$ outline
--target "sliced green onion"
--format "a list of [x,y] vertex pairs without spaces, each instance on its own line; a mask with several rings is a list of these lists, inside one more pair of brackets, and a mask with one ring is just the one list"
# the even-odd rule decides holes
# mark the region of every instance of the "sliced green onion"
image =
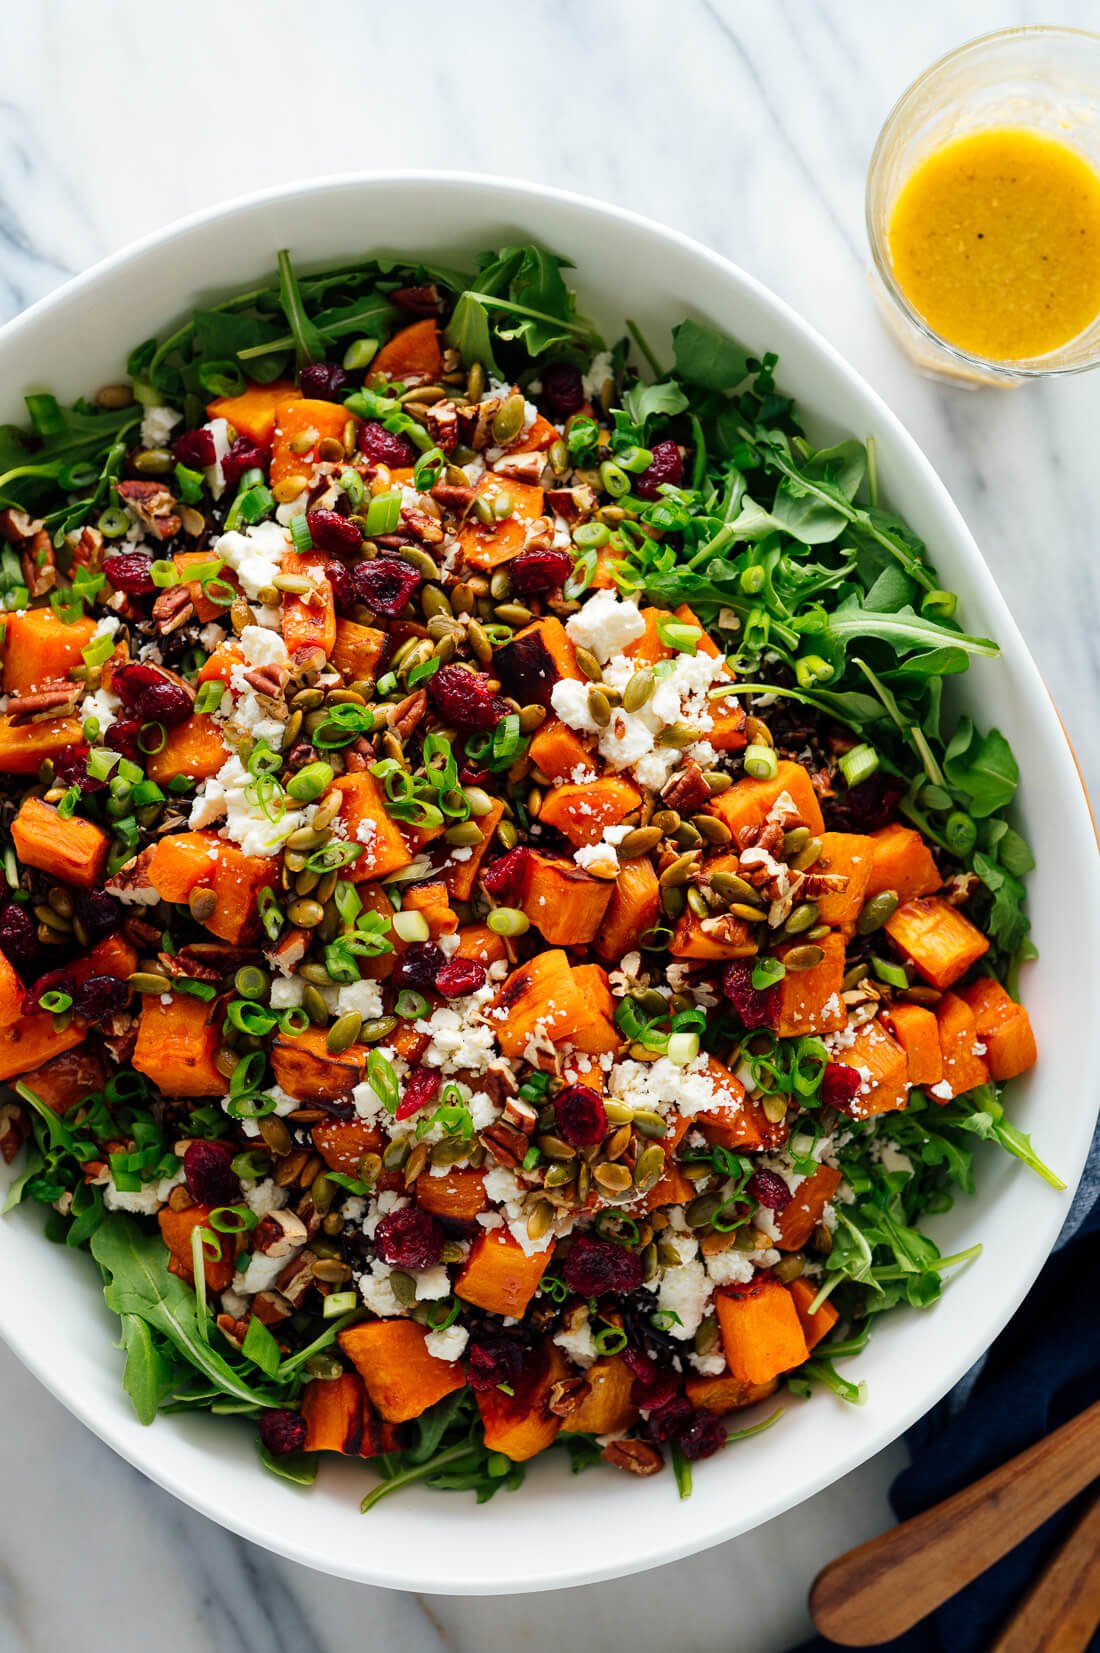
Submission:
[[300,554],[310,551],[313,547],[312,535],[310,530],[306,513],[300,512],[291,517],[288,527],[295,551]]
[[352,1291],[331,1292],[322,1301],[322,1319],[333,1319],[357,1309],[359,1305],[359,1300],[356,1292]]
[[405,943],[425,943],[430,937],[430,927],[424,914],[416,910],[396,912],[391,922],[394,933]]
[[676,1066],[685,1067],[699,1055],[700,1041],[698,1033],[674,1033],[668,1038],[667,1056]]
[[745,750],[743,762],[746,774],[757,780],[770,780],[775,778],[778,772],[778,761],[774,748],[761,744],[750,744]]
[[93,668],[103,664],[110,657],[114,650],[115,644],[113,635],[106,633],[96,637],[81,650],[82,658],[88,667]]
[[226,685],[221,679],[210,679],[200,684],[196,697],[194,708],[195,712],[201,715],[214,713],[222,701]]
[[172,559],[157,559],[150,564],[149,571],[150,577],[155,585],[160,588],[170,588],[180,583],[180,573]]
[[365,513],[365,530],[367,538],[393,532],[400,520],[401,502],[401,494],[389,492],[377,495],[370,500]]
[[859,744],[839,756],[838,765],[849,787],[854,787],[870,778],[879,768],[879,757],[874,748],[867,744]]

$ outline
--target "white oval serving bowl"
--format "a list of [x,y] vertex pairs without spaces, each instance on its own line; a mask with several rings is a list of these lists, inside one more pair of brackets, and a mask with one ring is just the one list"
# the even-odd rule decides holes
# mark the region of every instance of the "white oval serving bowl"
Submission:
[[[158,234],[68,284],[0,331],[1,419],[22,422],[24,390],[49,387],[67,400],[117,379],[130,347],[206,301],[249,286],[288,246],[300,270],[382,252],[445,258],[532,239],[574,260],[581,306],[614,338],[629,315],[668,361],[670,326],[689,314],[718,325],[756,352],[778,351],[780,385],[794,396],[814,437],[875,436],[884,494],[925,539],[945,586],[959,592],[965,629],[997,638],[1002,657],[975,665],[962,684],[961,699],[980,724],[1002,728],[1020,760],[1020,819],[1038,857],[1029,901],[1040,959],[1026,971],[1024,990],[1041,1046],[1039,1068],[1010,1089],[1009,1112],[1073,1189],[1083,1166],[1095,1121],[1100,1049],[1100,880],[1093,827],[1070,749],[1038,672],[958,511],[915,443],[871,390],[817,334],[751,277],[683,236],[618,209],[560,192],[461,174],[348,177],[299,185],[217,208]],[[805,1405],[791,1402],[777,1427],[698,1467],[691,1500],[679,1502],[670,1472],[642,1482],[601,1468],[572,1478],[563,1455],[532,1469],[522,1489],[477,1508],[469,1496],[405,1491],[363,1518],[356,1507],[369,1475],[352,1461],[325,1462],[316,1487],[303,1493],[260,1469],[250,1428],[217,1418],[172,1416],[143,1429],[123,1392],[116,1330],[91,1260],[45,1243],[34,1214],[21,1210],[0,1222],[0,1334],[49,1389],[106,1442],[156,1482],[223,1525],[293,1560],[352,1579],[414,1591],[475,1594],[535,1590],[594,1581],[677,1559],[760,1524],[826,1486],[897,1437],[971,1366],[1009,1320],[1053,1245],[1070,1202],[1007,1157],[986,1149],[980,1157],[979,1192],[930,1226],[945,1254],[981,1240],[985,1251],[930,1311],[890,1314],[847,1374],[867,1381],[867,1404],[857,1409],[823,1393]]]

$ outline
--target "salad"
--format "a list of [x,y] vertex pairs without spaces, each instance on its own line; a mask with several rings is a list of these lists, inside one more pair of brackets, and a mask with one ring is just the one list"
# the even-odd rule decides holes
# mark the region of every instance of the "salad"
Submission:
[[527,245],[484,255],[473,272],[381,258],[305,276],[281,253],[277,279],[202,310],[132,351],[124,379],[66,410],[47,392],[27,396],[29,429],[0,429],[4,713],[0,717],[0,1151],[17,1164],[7,1203],[41,1207],[48,1238],[90,1254],[120,1325],[124,1384],[140,1418],[200,1408],[252,1429],[269,1470],[308,1483],[327,1452],[369,1459],[363,1508],[411,1482],[491,1496],[547,1449],[645,1477],[669,1465],[686,1496],[694,1464],[781,1415],[737,1414],[785,1390],[863,1397],[845,1370],[885,1310],[928,1305],[981,1246],[943,1257],[923,1223],[972,1188],[976,1142],[989,1138],[1060,1187],[1005,1112],[1002,1086],[1037,1058],[1016,975],[1032,952],[1024,906],[1029,849],[1009,818],[1018,769],[1004,737],[947,712],[943,683],[997,646],[963,630],[917,535],[880,503],[873,441],[814,449],[765,356],[689,319],[653,347],[632,324],[611,349],[577,310],[563,259]]

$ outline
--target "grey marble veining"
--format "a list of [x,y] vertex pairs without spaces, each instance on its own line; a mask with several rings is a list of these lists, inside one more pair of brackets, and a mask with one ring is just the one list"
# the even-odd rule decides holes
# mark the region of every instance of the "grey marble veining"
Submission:
[[[342,169],[441,166],[515,175],[604,197],[675,225],[743,264],[811,319],[888,400],[924,446],[973,528],[1063,711],[1088,781],[1100,784],[1096,435],[1100,377],[1086,376],[1011,393],[950,390],[918,378],[881,329],[867,292],[862,180],[874,137],[896,94],[937,55],[987,29],[1038,20],[1023,4],[994,0],[926,0],[914,7],[850,0],[526,0],[508,9],[494,0],[422,0],[414,10],[338,0],[313,11],[289,0],[144,0],[0,0],[0,319],[129,239],[230,194]],[[0,1350],[5,1439],[0,1546],[0,1653],[48,1653],[67,1645],[126,1653],[169,1639],[174,1653],[333,1653],[365,1643],[408,1653],[550,1651],[566,1640],[586,1653],[662,1649],[686,1653],[778,1653],[805,1632],[804,1591],[818,1565],[887,1522],[885,1490],[904,1457],[896,1447],[808,1504],[736,1542],[644,1577],[546,1596],[488,1600],[420,1599],[335,1581],[268,1557],[162,1494],[112,1455]],[[1095,27],[1094,0],[1047,0],[1042,21]]]

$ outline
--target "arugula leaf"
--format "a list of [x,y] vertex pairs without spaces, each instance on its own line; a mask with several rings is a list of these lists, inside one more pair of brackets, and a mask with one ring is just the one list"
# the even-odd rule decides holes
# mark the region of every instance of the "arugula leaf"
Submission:
[[155,1420],[161,1398],[170,1380],[172,1367],[157,1348],[150,1325],[137,1314],[123,1313],[121,1317],[122,1343],[126,1356],[123,1379],[124,1390],[130,1397],[140,1422],[148,1426]]
[[982,737],[978,735],[970,719],[964,716],[960,721],[946,748],[943,761],[944,772],[952,787],[967,795],[971,814],[978,818],[986,817],[1007,806],[1014,796],[1019,780],[1018,766],[1007,741],[998,730],[992,729]]
[[1022,910],[1026,892],[1024,884],[982,851],[976,851],[973,857],[973,868],[992,898],[988,913],[985,918],[986,932],[995,945],[1008,953],[1014,952],[1026,936],[1029,926],[1027,916]]
[[689,319],[673,328],[676,373],[685,381],[708,390],[731,390],[743,382],[748,373],[748,357],[746,352],[725,334],[705,324]]
[[489,316],[479,295],[471,290],[459,296],[444,335],[447,345],[458,351],[465,364],[479,363],[496,374],[499,370],[493,350]]
[[680,387],[671,381],[647,385],[639,381],[623,395],[623,406],[632,424],[639,432],[643,432],[649,420],[658,416],[671,417],[685,410],[689,404],[688,399]]
[[285,248],[278,253],[279,297],[295,346],[296,365],[299,369],[324,357],[324,341],[317,327],[307,314],[289,252]]
[[279,1397],[251,1388],[207,1342],[199,1325],[193,1292],[168,1269],[169,1255],[159,1235],[145,1233],[131,1217],[109,1212],[90,1240],[91,1252],[105,1279],[104,1297],[108,1307],[117,1314],[137,1317],[169,1341],[183,1361],[204,1375],[223,1394],[257,1408],[279,1404]]
[[320,1454],[300,1451],[275,1457],[269,1451],[262,1441],[259,1445],[259,1457],[264,1468],[277,1477],[299,1486],[308,1487],[315,1483],[320,1465]]

